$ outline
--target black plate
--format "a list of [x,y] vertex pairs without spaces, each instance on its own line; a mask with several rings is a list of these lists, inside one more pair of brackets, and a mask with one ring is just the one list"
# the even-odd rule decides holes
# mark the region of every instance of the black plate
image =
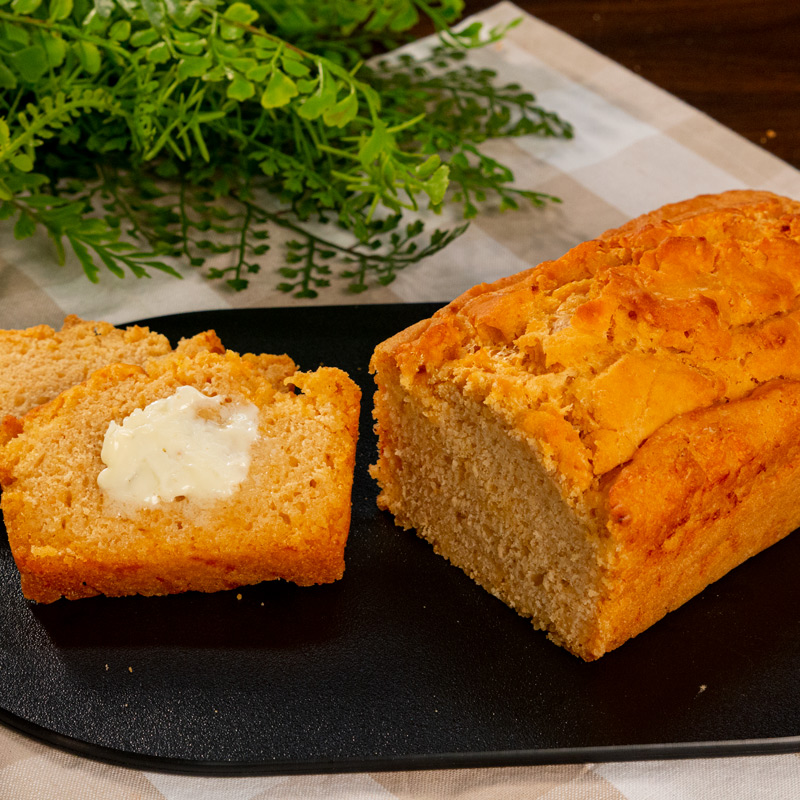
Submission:
[[323,363],[346,368],[365,390],[345,578],[334,585],[303,589],[284,583],[269,583],[214,595],[190,594],[160,598],[96,598],[37,607],[23,600],[6,541],[0,548],[0,718],[5,724],[74,753],[134,767],[199,774],[265,774],[523,764],[786,752],[800,749],[800,536],[793,536],[751,560],[641,636],[597,662],[587,665],[564,651],[438,556],[412,533],[399,530],[375,506],[376,488],[366,472],[376,452],[370,417],[372,388],[367,366],[374,344],[433,311],[432,304],[206,312],[165,317],[148,323],[174,340],[213,326],[230,349],[290,353],[305,370]]

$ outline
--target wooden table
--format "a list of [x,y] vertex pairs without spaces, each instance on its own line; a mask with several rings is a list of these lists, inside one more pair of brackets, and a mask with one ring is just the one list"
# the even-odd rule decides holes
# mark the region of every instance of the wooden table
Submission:
[[[514,0],[521,8],[566,32],[680,98],[800,169],[800,4],[795,0]],[[466,0],[466,13],[473,13],[494,4],[489,0]]]

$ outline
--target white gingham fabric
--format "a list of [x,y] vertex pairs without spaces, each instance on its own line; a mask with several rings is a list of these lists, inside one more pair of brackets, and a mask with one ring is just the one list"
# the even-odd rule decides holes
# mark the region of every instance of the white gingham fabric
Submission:
[[[563,33],[527,15],[507,2],[478,15],[491,27],[523,16],[523,21],[499,44],[470,53],[471,63],[497,70],[502,78],[530,88],[542,104],[575,124],[575,139],[568,142],[525,139],[490,144],[491,151],[512,167],[520,186],[560,196],[564,203],[543,209],[480,216],[462,238],[440,254],[402,274],[394,284],[355,297],[335,288],[314,303],[447,301],[478,281],[492,280],[558,256],[577,243],[662,204],[699,194],[734,188],[761,188],[800,198],[800,173],[677,99]],[[405,800],[543,798],[554,800],[791,800],[800,797],[800,760],[795,754],[736,758],[291,777],[207,778],[152,773],[111,766],[70,755],[0,727],[0,800],[308,800]],[[276,262],[265,256],[261,274],[248,291],[236,295],[194,274],[179,282],[162,274],[141,282],[104,275],[99,286],[90,286],[75,261],[56,268],[51,244],[43,237],[16,243],[7,227],[0,231],[0,328],[26,327],[44,322],[58,327],[67,313],[118,323],[180,311],[304,304],[274,290]]]

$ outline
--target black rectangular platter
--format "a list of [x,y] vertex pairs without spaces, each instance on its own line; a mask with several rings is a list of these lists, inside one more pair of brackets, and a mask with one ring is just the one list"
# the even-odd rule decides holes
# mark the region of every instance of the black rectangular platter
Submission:
[[191,774],[240,775],[393,770],[791,752],[800,749],[800,536],[794,535],[746,563],[645,633],[591,665],[572,657],[442,559],[412,533],[401,531],[376,505],[377,490],[367,471],[376,454],[371,417],[372,380],[367,367],[375,344],[436,310],[432,304],[210,311],[145,321],[173,341],[213,327],[228,347],[240,351],[289,353],[304,370],[323,364],[345,368],[364,390],[346,574],[337,584],[305,589],[278,581],[210,595],[195,593],[159,598],[99,598],[41,606],[24,601],[4,531],[0,543],[0,722],[72,753],[132,767]]

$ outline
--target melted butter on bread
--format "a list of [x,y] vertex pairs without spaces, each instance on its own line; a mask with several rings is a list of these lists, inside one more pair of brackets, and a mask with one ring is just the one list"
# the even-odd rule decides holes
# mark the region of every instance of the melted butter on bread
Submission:
[[230,496],[247,476],[251,459],[250,450],[258,434],[258,409],[253,403],[224,403],[220,396],[208,396],[191,386],[181,386],[170,396],[152,402],[143,408],[135,410],[118,424],[111,420],[104,438],[100,457],[106,466],[98,475],[97,483],[110,499],[127,507],[153,506],[180,498],[204,502]]

